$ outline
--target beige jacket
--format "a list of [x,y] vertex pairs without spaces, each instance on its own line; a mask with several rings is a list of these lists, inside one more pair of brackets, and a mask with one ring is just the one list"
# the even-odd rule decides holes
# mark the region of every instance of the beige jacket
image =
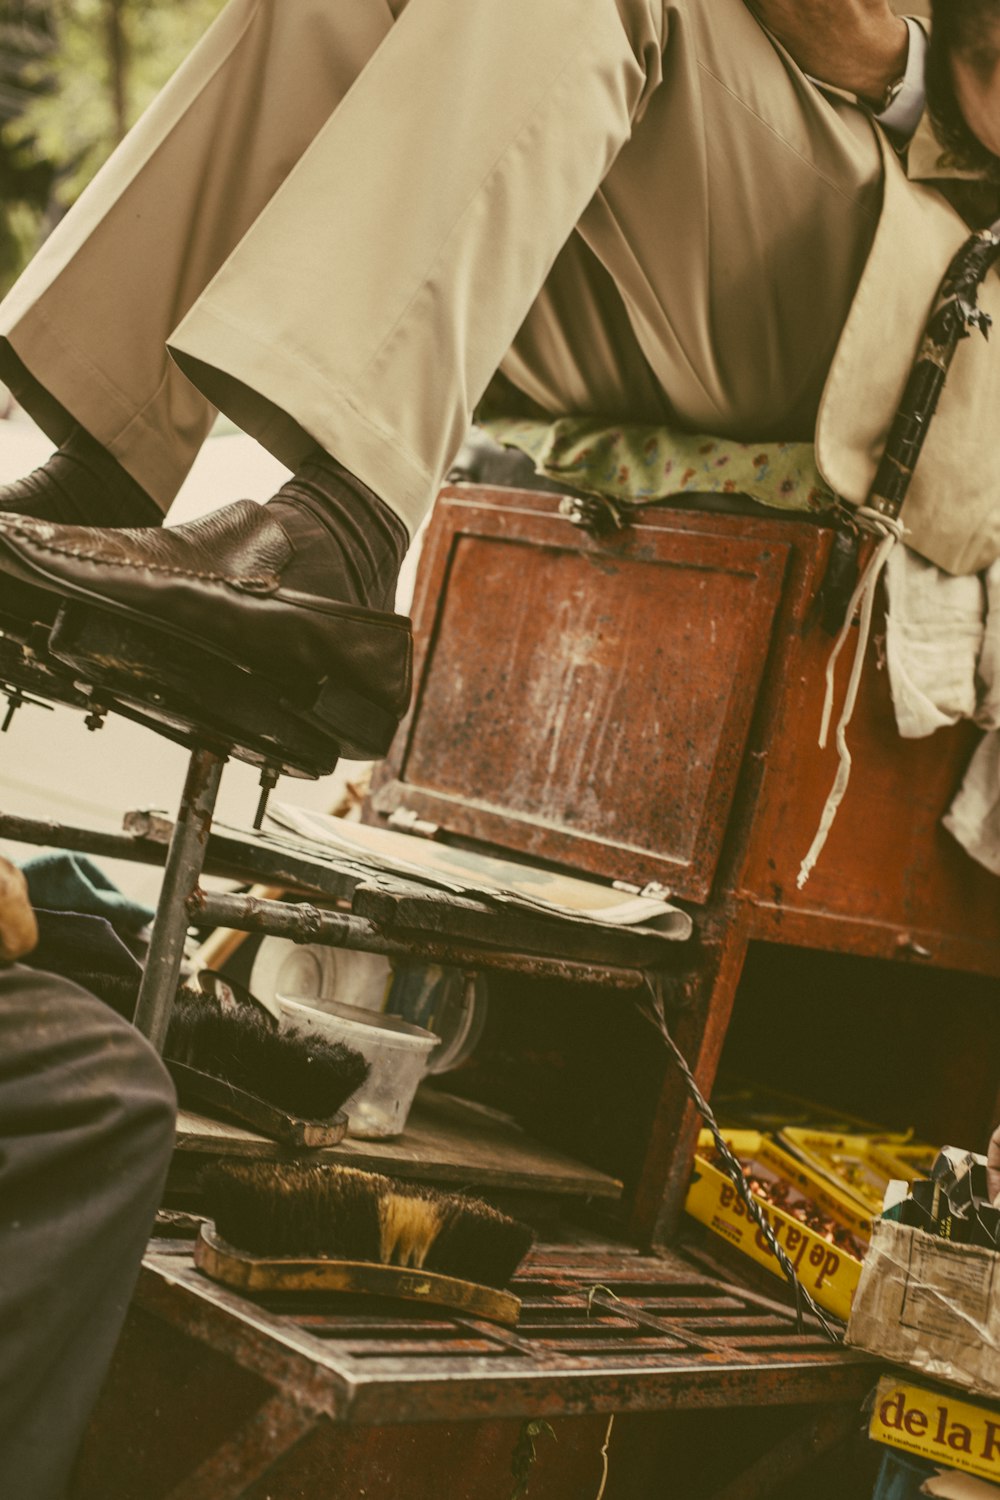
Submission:
[[[940,149],[925,116],[907,154],[905,167],[881,134],[885,167],[884,201],[878,229],[829,373],[817,423],[817,463],[830,486],[846,500],[859,505],[866,497],[940,281],[941,268],[968,238],[969,228],[933,184],[958,175],[940,165]],[[981,290],[980,305],[993,317],[998,333],[989,341],[975,333],[958,348],[901,515],[909,545],[949,573],[977,572],[1000,556],[1000,316],[1000,279],[994,270]],[[899,246],[906,246],[906,265],[900,263]]]

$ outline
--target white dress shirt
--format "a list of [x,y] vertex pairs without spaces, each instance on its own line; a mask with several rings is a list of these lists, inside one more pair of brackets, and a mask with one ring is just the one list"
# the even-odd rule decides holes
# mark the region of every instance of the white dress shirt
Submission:
[[906,67],[902,87],[887,109],[874,117],[897,141],[905,142],[914,134],[922,116],[926,102],[925,76],[928,36],[917,20],[906,16],[905,21],[909,31],[909,45]]

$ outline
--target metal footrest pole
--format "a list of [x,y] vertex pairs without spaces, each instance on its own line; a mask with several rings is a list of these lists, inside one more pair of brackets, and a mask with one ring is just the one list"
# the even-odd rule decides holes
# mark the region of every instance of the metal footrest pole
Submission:
[[165,873],[134,1019],[135,1025],[162,1053],[171,1017],[189,921],[187,904],[198,885],[207,850],[208,840],[225,757],[208,749],[196,749],[191,755],[180,807],[168,851]]

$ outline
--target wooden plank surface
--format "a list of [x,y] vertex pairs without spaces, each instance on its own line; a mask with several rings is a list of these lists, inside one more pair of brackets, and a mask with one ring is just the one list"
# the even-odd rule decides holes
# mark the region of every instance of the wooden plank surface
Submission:
[[339,1146],[307,1153],[297,1152],[242,1127],[182,1110],[178,1117],[176,1153],[184,1157],[254,1157],[263,1160],[307,1160],[355,1166],[399,1176],[472,1187],[526,1190],[616,1201],[621,1195],[622,1183],[536,1141],[506,1117],[467,1102],[425,1089],[415,1102],[405,1133],[397,1140],[369,1141],[347,1137]]
[[361,883],[353,894],[352,911],[371,920],[389,937],[438,936],[536,955],[627,967],[654,967],[675,960],[677,940],[648,926],[618,927],[591,922],[498,910],[485,903],[415,888],[411,891],[388,891]]
[[735,889],[754,907],[753,936],[776,942],[1000,976],[1000,907],[996,877],[973,861],[941,824],[981,733],[970,721],[949,726],[922,740],[902,739],[897,730],[884,657],[884,599],[878,599],[857,701],[848,736],[855,771],[819,862],[802,890],[796,885],[800,863],[813,838],[837,768],[836,746],[817,747],[831,640],[822,630],[806,628],[807,596],[795,607],[802,624],[791,621],[772,662],[766,724],[761,725],[755,765],[760,783],[743,802],[746,858],[734,879]]

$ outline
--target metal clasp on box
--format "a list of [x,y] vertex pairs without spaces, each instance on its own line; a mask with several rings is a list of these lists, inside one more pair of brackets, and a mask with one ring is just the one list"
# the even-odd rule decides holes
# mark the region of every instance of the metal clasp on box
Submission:
[[387,821],[389,827],[414,836],[434,840],[440,831],[440,825],[420,818],[416,811],[403,807],[399,807],[390,814]]
[[629,522],[620,507],[608,497],[593,495],[584,496],[568,495],[562,498],[559,505],[559,514],[569,520],[571,524],[585,530],[593,537],[606,536],[625,529]]

